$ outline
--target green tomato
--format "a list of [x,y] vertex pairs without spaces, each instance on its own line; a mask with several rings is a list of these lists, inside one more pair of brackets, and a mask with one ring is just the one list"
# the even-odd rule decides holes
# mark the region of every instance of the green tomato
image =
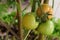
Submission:
[[29,13],[27,14],[23,17],[22,23],[23,27],[29,30],[33,30],[33,29],[37,28],[38,24],[39,23],[35,21],[35,16]]
[[52,21],[49,20],[44,23],[40,24],[37,30],[38,32],[43,34],[48,35],[52,34],[54,30],[54,25]]

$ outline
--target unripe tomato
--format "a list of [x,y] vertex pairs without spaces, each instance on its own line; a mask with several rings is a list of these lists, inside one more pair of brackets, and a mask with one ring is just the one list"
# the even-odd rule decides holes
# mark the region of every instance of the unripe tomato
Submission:
[[35,16],[29,13],[27,14],[23,17],[22,23],[23,27],[29,30],[31,30],[37,28],[38,24],[35,20]]
[[[41,17],[41,15],[44,15],[44,13],[50,14],[48,15],[48,19],[51,19],[52,18],[53,10],[52,7],[47,4],[42,4],[40,7],[37,8],[37,16]],[[41,12],[41,11],[43,11]],[[42,12],[44,12],[42,13]]]
[[48,21],[44,23],[40,24],[37,30],[38,32],[43,34],[48,35],[52,34],[54,30],[54,26],[53,22],[49,20],[50,21]]

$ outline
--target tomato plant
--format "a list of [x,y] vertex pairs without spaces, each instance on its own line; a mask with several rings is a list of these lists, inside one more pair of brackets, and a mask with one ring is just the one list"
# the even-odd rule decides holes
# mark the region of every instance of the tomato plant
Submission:
[[[2,34],[6,33],[7,34],[3,36],[5,37],[6,35],[10,37],[11,36],[11,40],[41,40],[39,39],[44,40],[46,39],[46,35],[47,35],[47,39],[49,40],[48,37],[52,36],[56,37],[59,36],[60,38],[60,18],[55,21],[55,19],[53,17],[53,10],[54,12],[53,8],[48,4],[44,2],[48,0],[41,1],[43,0],[0,0],[1,4],[0,2],[0,31]],[[4,31],[6,30],[8,31],[2,33],[2,28]],[[9,40],[10,38],[8,39],[3,39],[5,40]],[[28,11],[30,12],[27,12]]]

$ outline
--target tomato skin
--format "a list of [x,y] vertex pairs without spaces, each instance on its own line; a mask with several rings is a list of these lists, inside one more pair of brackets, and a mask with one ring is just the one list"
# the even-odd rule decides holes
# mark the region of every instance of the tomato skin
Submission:
[[[52,19],[53,16],[52,15],[53,15],[53,10],[51,6],[49,6],[48,4],[42,4],[40,9],[40,7],[38,7],[36,13],[38,17],[41,17],[41,15],[43,15],[45,13],[51,14],[51,15],[48,15],[48,19]],[[42,12],[41,11],[42,10]],[[42,13],[43,12],[43,13]]]
[[50,21],[48,21],[45,23],[40,24],[38,29],[37,30],[38,32],[46,35],[51,35],[52,34],[54,30],[54,26],[53,22],[49,20]]
[[29,14],[27,14],[24,16],[22,21],[23,27],[29,30],[33,30],[33,29],[37,28],[38,24],[35,20],[35,16],[31,14],[27,13]]

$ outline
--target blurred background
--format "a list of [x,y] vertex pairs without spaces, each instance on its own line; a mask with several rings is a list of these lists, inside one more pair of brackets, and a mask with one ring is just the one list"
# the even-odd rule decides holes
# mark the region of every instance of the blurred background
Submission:
[[[18,30],[17,25],[16,25],[18,21],[15,19],[16,18],[16,10],[18,9],[16,8],[16,0],[0,0],[0,21],[2,20],[3,22],[11,26],[10,28],[12,29],[16,34]],[[53,12],[54,13],[53,16],[54,16],[53,21],[55,23],[55,26],[57,26],[57,24],[59,24],[59,27],[56,27],[56,29],[52,35],[53,35],[57,37],[58,36],[60,38],[60,0],[54,0],[54,7],[53,7],[53,10],[54,12]],[[21,0],[21,9],[22,9],[22,13],[24,15],[26,13],[31,11],[31,6],[32,6],[32,0]],[[7,29],[4,27],[5,25],[2,25],[1,22],[0,22],[0,40],[7,40],[8,36],[9,38],[13,38],[11,37],[12,36],[12,33],[7,31]],[[49,5],[52,6],[53,1],[52,0],[49,0]],[[55,37],[52,37],[53,40]],[[59,21],[56,21],[57,20],[59,19]],[[56,38],[56,40],[59,40]],[[7,36],[7,34],[9,35]],[[55,21],[56,21],[56,24]],[[6,38],[6,39],[3,38]],[[11,39],[8,39],[11,40]],[[56,18],[54,19],[54,18]],[[59,22],[57,23],[57,22]]]

